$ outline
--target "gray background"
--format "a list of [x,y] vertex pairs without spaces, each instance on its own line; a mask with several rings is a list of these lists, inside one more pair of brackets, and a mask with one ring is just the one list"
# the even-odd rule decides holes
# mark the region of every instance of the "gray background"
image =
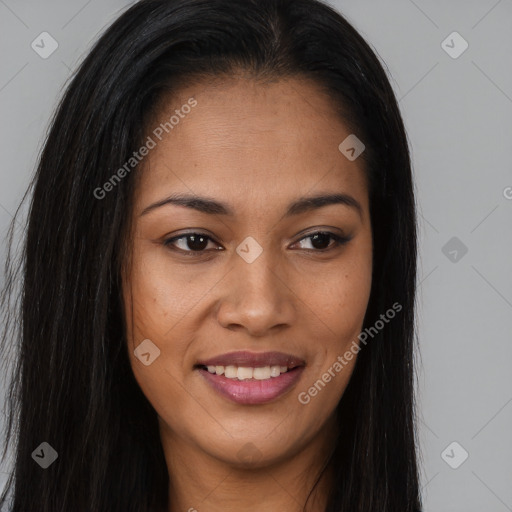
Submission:
[[[420,216],[420,248],[418,334],[421,347],[418,395],[423,493],[426,511],[503,512],[512,510],[512,274],[510,270],[512,247],[512,0],[422,0],[340,0],[332,3],[354,24],[386,64],[403,113],[411,144]],[[0,60],[0,142],[2,159],[0,169],[0,233],[3,237],[31,176],[52,112],[71,73],[98,35],[131,3],[123,0],[64,1],[0,0],[0,33],[2,52]],[[48,59],[41,59],[30,46],[42,31],[48,31],[60,45]],[[440,44],[455,30],[470,44],[458,58],[452,58]],[[470,455],[456,470],[449,466],[461,461],[462,449]],[[461,48],[460,41],[447,39],[453,53]],[[3,241],[0,250],[3,262],[6,248]],[[8,467],[0,475],[1,488]],[[454,440],[458,445],[445,451]]]

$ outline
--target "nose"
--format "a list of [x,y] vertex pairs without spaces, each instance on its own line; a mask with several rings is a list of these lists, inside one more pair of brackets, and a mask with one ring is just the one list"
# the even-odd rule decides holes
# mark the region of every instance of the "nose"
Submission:
[[231,330],[245,330],[250,336],[261,337],[293,325],[295,319],[297,298],[292,289],[292,285],[282,266],[277,265],[276,259],[271,256],[269,251],[263,251],[257,259],[249,263],[235,253],[232,269],[226,277],[217,309],[217,321],[224,327]]

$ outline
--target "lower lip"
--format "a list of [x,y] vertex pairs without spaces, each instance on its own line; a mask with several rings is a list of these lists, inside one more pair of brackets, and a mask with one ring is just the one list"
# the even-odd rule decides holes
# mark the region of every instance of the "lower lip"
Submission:
[[247,405],[263,404],[276,399],[291,389],[298,382],[305,367],[297,367],[278,376],[263,380],[250,379],[246,380],[229,379],[222,375],[213,374],[204,369],[199,368],[200,373],[212,387],[216,391],[223,396],[236,403]]

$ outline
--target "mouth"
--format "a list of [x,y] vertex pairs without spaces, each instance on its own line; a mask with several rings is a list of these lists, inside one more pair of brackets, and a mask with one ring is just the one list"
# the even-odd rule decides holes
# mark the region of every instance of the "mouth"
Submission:
[[275,352],[258,353],[242,352],[235,352],[200,362],[194,367],[203,377],[211,388],[225,398],[238,404],[249,405],[263,404],[277,400],[296,385],[305,367],[305,361],[292,355]]

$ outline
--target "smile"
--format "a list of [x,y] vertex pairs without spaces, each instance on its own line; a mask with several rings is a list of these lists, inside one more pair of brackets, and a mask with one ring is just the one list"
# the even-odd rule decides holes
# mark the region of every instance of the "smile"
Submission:
[[276,400],[292,388],[299,381],[305,366],[304,361],[291,355],[273,352],[256,354],[247,352],[236,352],[214,358],[196,365],[195,369],[202,375],[209,387],[217,393],[235,403],[246,405],[262,404]]

